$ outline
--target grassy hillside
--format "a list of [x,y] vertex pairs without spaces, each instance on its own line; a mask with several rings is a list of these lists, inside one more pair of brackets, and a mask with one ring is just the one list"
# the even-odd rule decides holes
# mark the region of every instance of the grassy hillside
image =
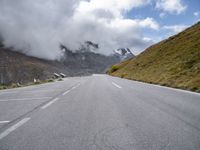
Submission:
[[200,21],[198,23],[178,34],[156,44],[150,47],[138,56],[134,58],[121,63],[114,66],[107,72],[112,75],[129,79],[136,80],[168,86],[173,87],[195,91],[200,92]]

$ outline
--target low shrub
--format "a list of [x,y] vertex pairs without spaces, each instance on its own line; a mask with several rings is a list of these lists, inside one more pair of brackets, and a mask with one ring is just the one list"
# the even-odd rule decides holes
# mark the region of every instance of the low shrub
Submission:
[[115,65],[111,67],[110,72],[111,73],[112,73],[118,70],[119,68],[120,67]]

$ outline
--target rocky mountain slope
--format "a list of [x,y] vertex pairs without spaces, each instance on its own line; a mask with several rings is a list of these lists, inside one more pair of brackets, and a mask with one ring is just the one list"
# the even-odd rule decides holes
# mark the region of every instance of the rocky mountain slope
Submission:
[[136,56],[131,52],[132,51],[128,48],[120,48],[114,51],[116,55],[118,55],[120,57],[121,61],[127,60]]
[[120,57],[115,55],[106,56],[104,55],[93,52],[93,51],[81,49],[77,51],[73,52],[68,49],[64,46],[61,48],[65,50],[64,58],[61,61],[61,63],[70,71],[71,69],[71,73],[67,73],[71,76],[80,75],[87,75],[95,73],[105,73],[108,68],[117,62],[120,62]]
[[200,92],[200,21],[198,23],[178,34],[156,44],[148,48],[142,53],[138,56],[132,59],[123,62],[113,66],[108,72],[112,75],[134,80],[137,80],[152,83],[173,87],[191,90]]
[[[104,73],[111,66],[116,63],[120,61],[119,57],[114,55],[110,56],[107,56],[100,54],[95,53],[91,51],[80,51],[73,52],[65,48],[64,58],[60,61],[52,61],[44,60],[33,57],[27,56],[23,54],[13,51],[9,48],[5,48],[1,42],[0,47],[0,84],[22,83],[33,82],[34,78],[42,80],[52,77],[54,72],[59,73],[61,72],[66,74],[68,76],[74,76],[89,75],[95,73]],[[91,45],[92,43],[87,42]],[[93,45],[96,46],[98,45]]]
[[0,83],[2,84],[21,83],[32,82],[34,78],[43,80],[51,77],[53,72],[59,72],[64,71],[65,68],[66,67],[57,62],[48,61],[28,56],[25,55],[20,53],[11,51],[11,50],[6,48],[0,47]]

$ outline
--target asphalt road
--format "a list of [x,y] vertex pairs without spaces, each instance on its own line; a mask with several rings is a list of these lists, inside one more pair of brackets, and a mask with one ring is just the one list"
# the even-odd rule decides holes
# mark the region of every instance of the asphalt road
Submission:
[[103,75],[92,75],[94,76],[69,78],[62,81],[40,85],[8,90],[0,91],[0,150],[200,150],[200,94],[179,90],[152,85]]

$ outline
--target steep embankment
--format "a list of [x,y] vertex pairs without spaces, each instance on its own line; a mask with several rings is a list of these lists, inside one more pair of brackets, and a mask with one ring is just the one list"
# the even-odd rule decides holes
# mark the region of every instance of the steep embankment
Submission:
[[174,87],[196,91],[200,92],[200,21],[198,23],[189,28],[182,32],[163,41],[150,47],[138,56],[134,58],[121,63],[114,66],[108,71],[111,75],[125,78],[135,80],[158,84],[167,86]]

